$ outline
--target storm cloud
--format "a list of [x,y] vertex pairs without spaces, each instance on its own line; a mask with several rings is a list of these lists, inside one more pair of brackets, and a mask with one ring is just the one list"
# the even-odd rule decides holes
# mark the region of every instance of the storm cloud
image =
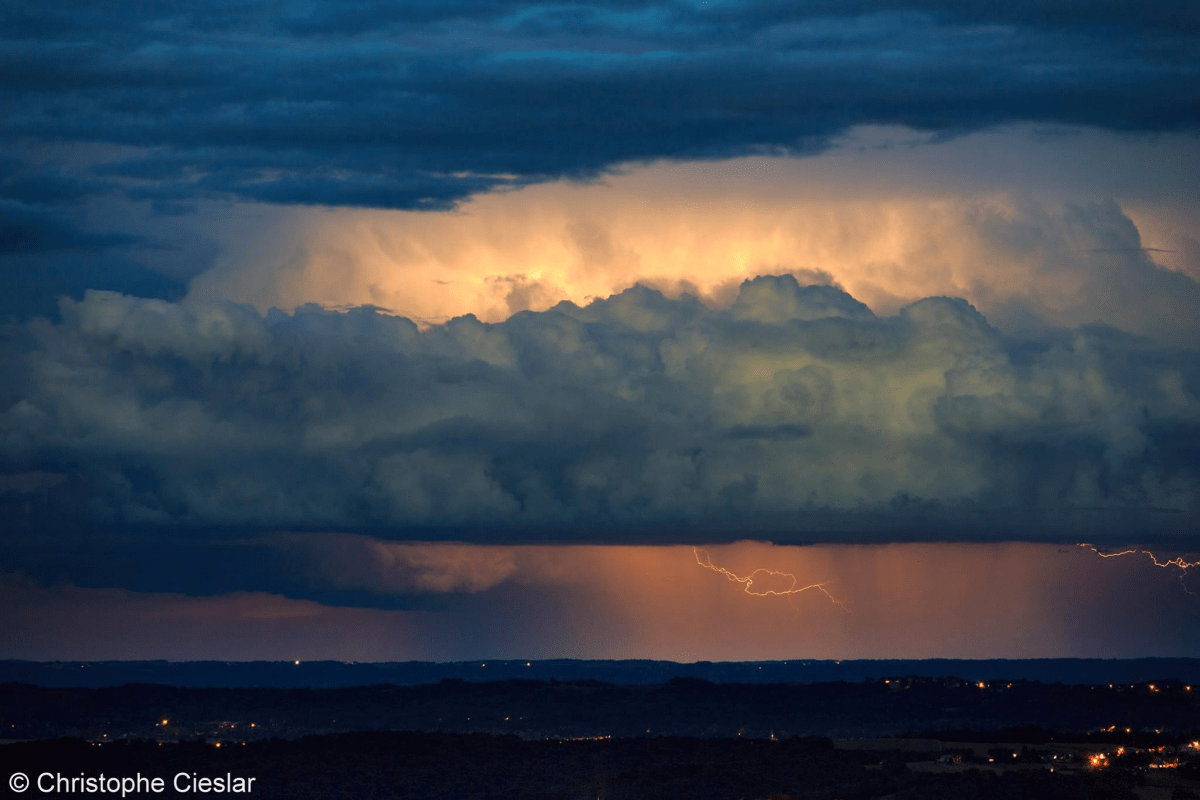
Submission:
[[885,3],[665,2],[300,4],[274,1],[184,7],[155,1],[124,10],[89,0],[51,6],[25,4],[3,11],[0,78],[10,102],[2,142],[29,165],[59,158],[99,196],[107,192],[166,203],[212,197],[262,202],[443,210],[477,192],[563,177],[590,179],[629,161],[817,153],[852,125],[901,124],[945,137],[1015,121],[1091,126],[1123,131],[1195,131],[1200,109],[1194,97],[1198,21],[1188,3],[1038,3],[995,4],[906,1]]
[[[0,8],[0,562],[4,653],[35,657],[473,657],[477,655],[732,658],[825,654],[1045,655],[1195,653],[1194,570],[1057,545],[1133,543],[1176,554],[1194,550],[1200,502],[1200,194],[1196,193],[1200,14],[1194,2],[726,0],[377,0],[336,4],[277,0],[113,3],[68,0]],[[697,561],[692,544],[727,569],[827,585],[829,594],[758,598]]]
[[170,536],[203,537],[206,530],[355,530],[397,540],[662,542],[742,539],[748,530],[782,541],[871,541],[888,537],[1062,540],[1075,536],[1170,538],[1194,529],[1200,485],[1200,371],[1194,354],[1098,325],[1020,339],[1003,336],[965,300],[931,296],[883,318],[834,286],[803,286],[786,274],[746,281],[729,309],[714,309],[686,294],[674,300],[641,286],[582,307],[567,303],[488,325],[468,316],[422,330],[410,321],[365,309],[338,312],[305,306],[291,314],[226,303],[173,303],[97,291],[63,303],[61,323],[38,320],[8,327],[0,435],[4,474],[64,475],[37,490],[0,495],[20,529],[49,531],[77,525],[173,531]]

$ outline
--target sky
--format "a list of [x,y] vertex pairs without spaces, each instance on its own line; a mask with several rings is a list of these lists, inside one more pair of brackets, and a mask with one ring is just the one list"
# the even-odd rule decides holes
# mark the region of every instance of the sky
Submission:
[[905,0],[513,2],[142,2],[134,8],[72,0],[0,8],[0,621],[0,658],[433,659],[568,657],[731,660],[773,658],[1200,656],[1200,32],[1194,2]]

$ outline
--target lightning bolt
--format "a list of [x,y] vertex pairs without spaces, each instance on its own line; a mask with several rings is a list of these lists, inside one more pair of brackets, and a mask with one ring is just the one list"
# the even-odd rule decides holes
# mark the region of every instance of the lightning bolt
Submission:
[[1189,561],[1183,556],[1178,556],[1161,560],[1156,554],[1148,550],[1136,548],[1127,549],[1117,552],[1107,553],[1088,543],[1078,543],[1078,546],[1089,550],[1102,558],[1113,558],[1139,554],[1147,556],[1156,567],[1163,568],[1169,568],[1173,567],[1179,570],[1178,577],[1185,592],[1189,594],[1196,595],[1186,584],[1185,579],[1190,569],[1200,566],[1200,560]]
[[[723,567],[715,566],[707,549],[693,547],[696,562],[702,567],[724,575],[729,581],[742,584],[744,592],[756,597],[775,596],[789,596],[812,590],[816,590],[822,593],[834,604],[846,611],[850,611],[846,605],[831,594],[825,587],[828,582],[815,583],[801,586],[798,578],[793,574],[764,568],[760,568],[745,576],[740,576]],[[785,589],[755,588],[756,581],[762,584],[768,577],[779,577],[791,580],[791,585]]]

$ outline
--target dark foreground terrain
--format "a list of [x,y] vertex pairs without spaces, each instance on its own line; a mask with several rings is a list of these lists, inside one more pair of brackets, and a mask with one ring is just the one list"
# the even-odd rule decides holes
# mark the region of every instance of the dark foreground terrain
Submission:
[[[0,753],[9,770],[20,769],[36,781],[45,773],[75,776],[161,777],[167,786],[160,796],[181,796],[173,786],[180,772],[185,788],[202,777],[254,779],[249,796],[263,798],[526,798],[565,800],[588,798],[804,798],[808,800],[887,798],[902,800],[996,798],[1030,800],[1036,798],[1134,800],[1150,790],[1155,798],[1197,798],[1184,786],[1147,786],[1148,777],[1136,769],[1052,769],[1025,754],[1012,766],[939,765],[928,761],[930,753],[836,748],[830,739],[804,738],[777,740],[653,738],[580,741],[530,741],[511,736],[376,732],[239,743],[129,741],[99,745],[76,740],[53,740],[8,744]],[[185,796],[201,796],[194,789]]]
[[678,678],[653,686],[620,686],[593,681],[515,680],[481,683],[450,679],[426,686],[379,685],[330,689],[194,688],[139,684],[100,688],[50,688],[0,683],[0,738],[25,739],[69,736],[91,739],[151,738],[170,741],[191,737],[235,736],[242,740],[343,732],[396,730],[513,735],[529,738],[612,736],[622,738],[665,736],[758,738],[803,736],[856,737],[895,736],[906,732],[960,729],[992,730],[1027,725],[1081,732],[1110,728],[1185,734],[1200,726],[1200,688],[1169,679],[1142,684],[1066,685],[1026,681],[970,682],[955,678],[923,678],[909,676],[858,682],[752,684],[711,682],[694,678]]
[[[508,680],[486,683],[450,679],[423,686],[382,685],[323,689],[199,688],[144,684],[97,688],[49,688],[20,683],[0,684],[0,783],[5,793],[18,772],[34,782],[19,797],[121,795],[113,779],[162,780],[157,791],[126,792],[125,796],[317,798],[788,798],[861,800],[1095,798],[1134,800],[1200,800],[1200,688],[1172,679],[1130,684],[1074,685],[899,676],[848,683],[718,683],[682,676],[658,685],[615,685],[592,680]],[[84,791],[70,781],[94,781]]]

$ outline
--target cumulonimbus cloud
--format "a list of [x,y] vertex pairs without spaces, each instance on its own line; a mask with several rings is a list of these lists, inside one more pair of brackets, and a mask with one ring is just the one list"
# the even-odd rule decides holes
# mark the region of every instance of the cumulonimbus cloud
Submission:
[[[20,495],[24,526],[75,524],[261,530],[286,527],[370,531],[398,539],[667,541],[699,536],[847,539],[953,537],[1056,539],[1087,533],[1166,535],[1194,530],[1200,483],[1195,467],[1200,414],[1200,373],[1194,353],[1096,325],[1019,340],[1004,336],[965,300],[930,296],[883,318],[834,286],[803,286],[786,274],[746,281],[728,308],[711,308],[688,294],[673,299],[641,286],[581,307],[568,303],[487,325],[467,316],[421,330],[410,321],[363,309],[339,312],[304,306],[289,314],[227,303],[172,303],[101,292],[63,303],[61,324],[38,320],[8,328],[7,401],[0,417],[5,473],[40,471],[70,476],[37,496]],[[441,577],[465,586],[497,565],[459,565]],[[409,561],[396,567],[404,581],[438,580],[436,569]]]

